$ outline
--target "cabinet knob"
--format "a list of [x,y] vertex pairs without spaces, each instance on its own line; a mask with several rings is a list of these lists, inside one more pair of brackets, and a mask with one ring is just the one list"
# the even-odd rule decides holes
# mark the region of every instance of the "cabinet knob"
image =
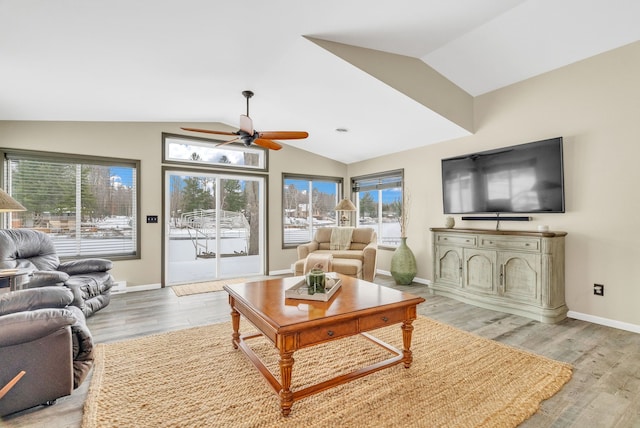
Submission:
[[334,335],[334,331],[330,330],[327,331],[328,336],[332,337]]
[[388,317],[384,316],[382,317],[382,321],[386,323],[387,321],[388,323]]

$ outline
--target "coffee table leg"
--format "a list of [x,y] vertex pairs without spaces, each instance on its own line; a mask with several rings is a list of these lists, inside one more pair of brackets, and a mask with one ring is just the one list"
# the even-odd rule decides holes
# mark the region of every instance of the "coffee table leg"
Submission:
[[231,313],[233,333],[232,334],[232,342],[234,349],[238,349],[238,345],[240,336],[239,332],[240,318],[240,313],[234,308],[233,307]]
[[281,376],[281,384],[282,388],[280,392],[281,406],[281,411],[284,416],[289,416],[293,402],[293,394],[290,389],[291,385],[292,368],[294,363],[293,354],[292,352],[281,352],[280,355],[280,363],[279,361]]
[[414,328],[412,324],[412,320],[405,320],[402,325],[403,339],[403,360],[405,368],[409,368],[411,365],[413,359],[412,355],[412,351],[410,349],[411,346],[412,332]]

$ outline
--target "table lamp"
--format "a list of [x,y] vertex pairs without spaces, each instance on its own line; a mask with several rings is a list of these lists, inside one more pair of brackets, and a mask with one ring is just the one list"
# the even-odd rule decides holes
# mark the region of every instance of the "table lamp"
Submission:
[[349,211],[356,211],[357,209],[355,205],[348,199],[344,198],[346,199],[341,200],[339,204],[334,208],[338,213],[343,212],[340,219],[340,225],[342,226],[349,225],[349,218],[344,212]]
[[26,211],[27,209],[14,199],[2,189],[0,189],[0,212],[9,212],[22,211]]

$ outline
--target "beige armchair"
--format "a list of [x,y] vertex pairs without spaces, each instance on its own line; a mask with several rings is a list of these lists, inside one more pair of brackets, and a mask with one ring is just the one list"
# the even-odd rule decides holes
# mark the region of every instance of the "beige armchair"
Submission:
[[[336,230],[345,228],[326,227],[317,229],[313,241],[297,246],[298,259],[294,266],[294,273],[298,276],[305,274],[305,263],[309,255],[326,254],[331,256],[332,271],[351,276],[368,281],[373,281],[376,273],[377,255],[377,234],[373,228],[352,228],[350,240],[339,248],[336,243]],[[334,239],[332,244],[332,235]]]

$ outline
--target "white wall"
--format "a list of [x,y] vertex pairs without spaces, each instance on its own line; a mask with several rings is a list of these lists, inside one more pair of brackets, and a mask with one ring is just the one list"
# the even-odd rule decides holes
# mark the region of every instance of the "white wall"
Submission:
[[[566,231],[566,298],[569,311],[640,326],[640,259],[639,232],[634,225],[640,211],[640,59],[640,43],[636,43],[476,98],[475,103],[476,133],[472,136],[351,165],[347,168],[350,176],[404,167],[405,183],[412,196],[412,211],[408,232],[408,243],[418,258],[418,278],[433,279],[430,227],[443,227],[440,160],[446,157],[559,136],[564,136],[566,214],[536,214],[530,223],[501,223],[501,229],[535,230],[538,224],[548,224],[551,230]],[[495,222],[462,222],[459,216],[455,216],[457,227],[495,228]],[[605,284],[605,297],[593,296],[593,283]],[[388,270],[389,255],[382,253],[379,269]]]

